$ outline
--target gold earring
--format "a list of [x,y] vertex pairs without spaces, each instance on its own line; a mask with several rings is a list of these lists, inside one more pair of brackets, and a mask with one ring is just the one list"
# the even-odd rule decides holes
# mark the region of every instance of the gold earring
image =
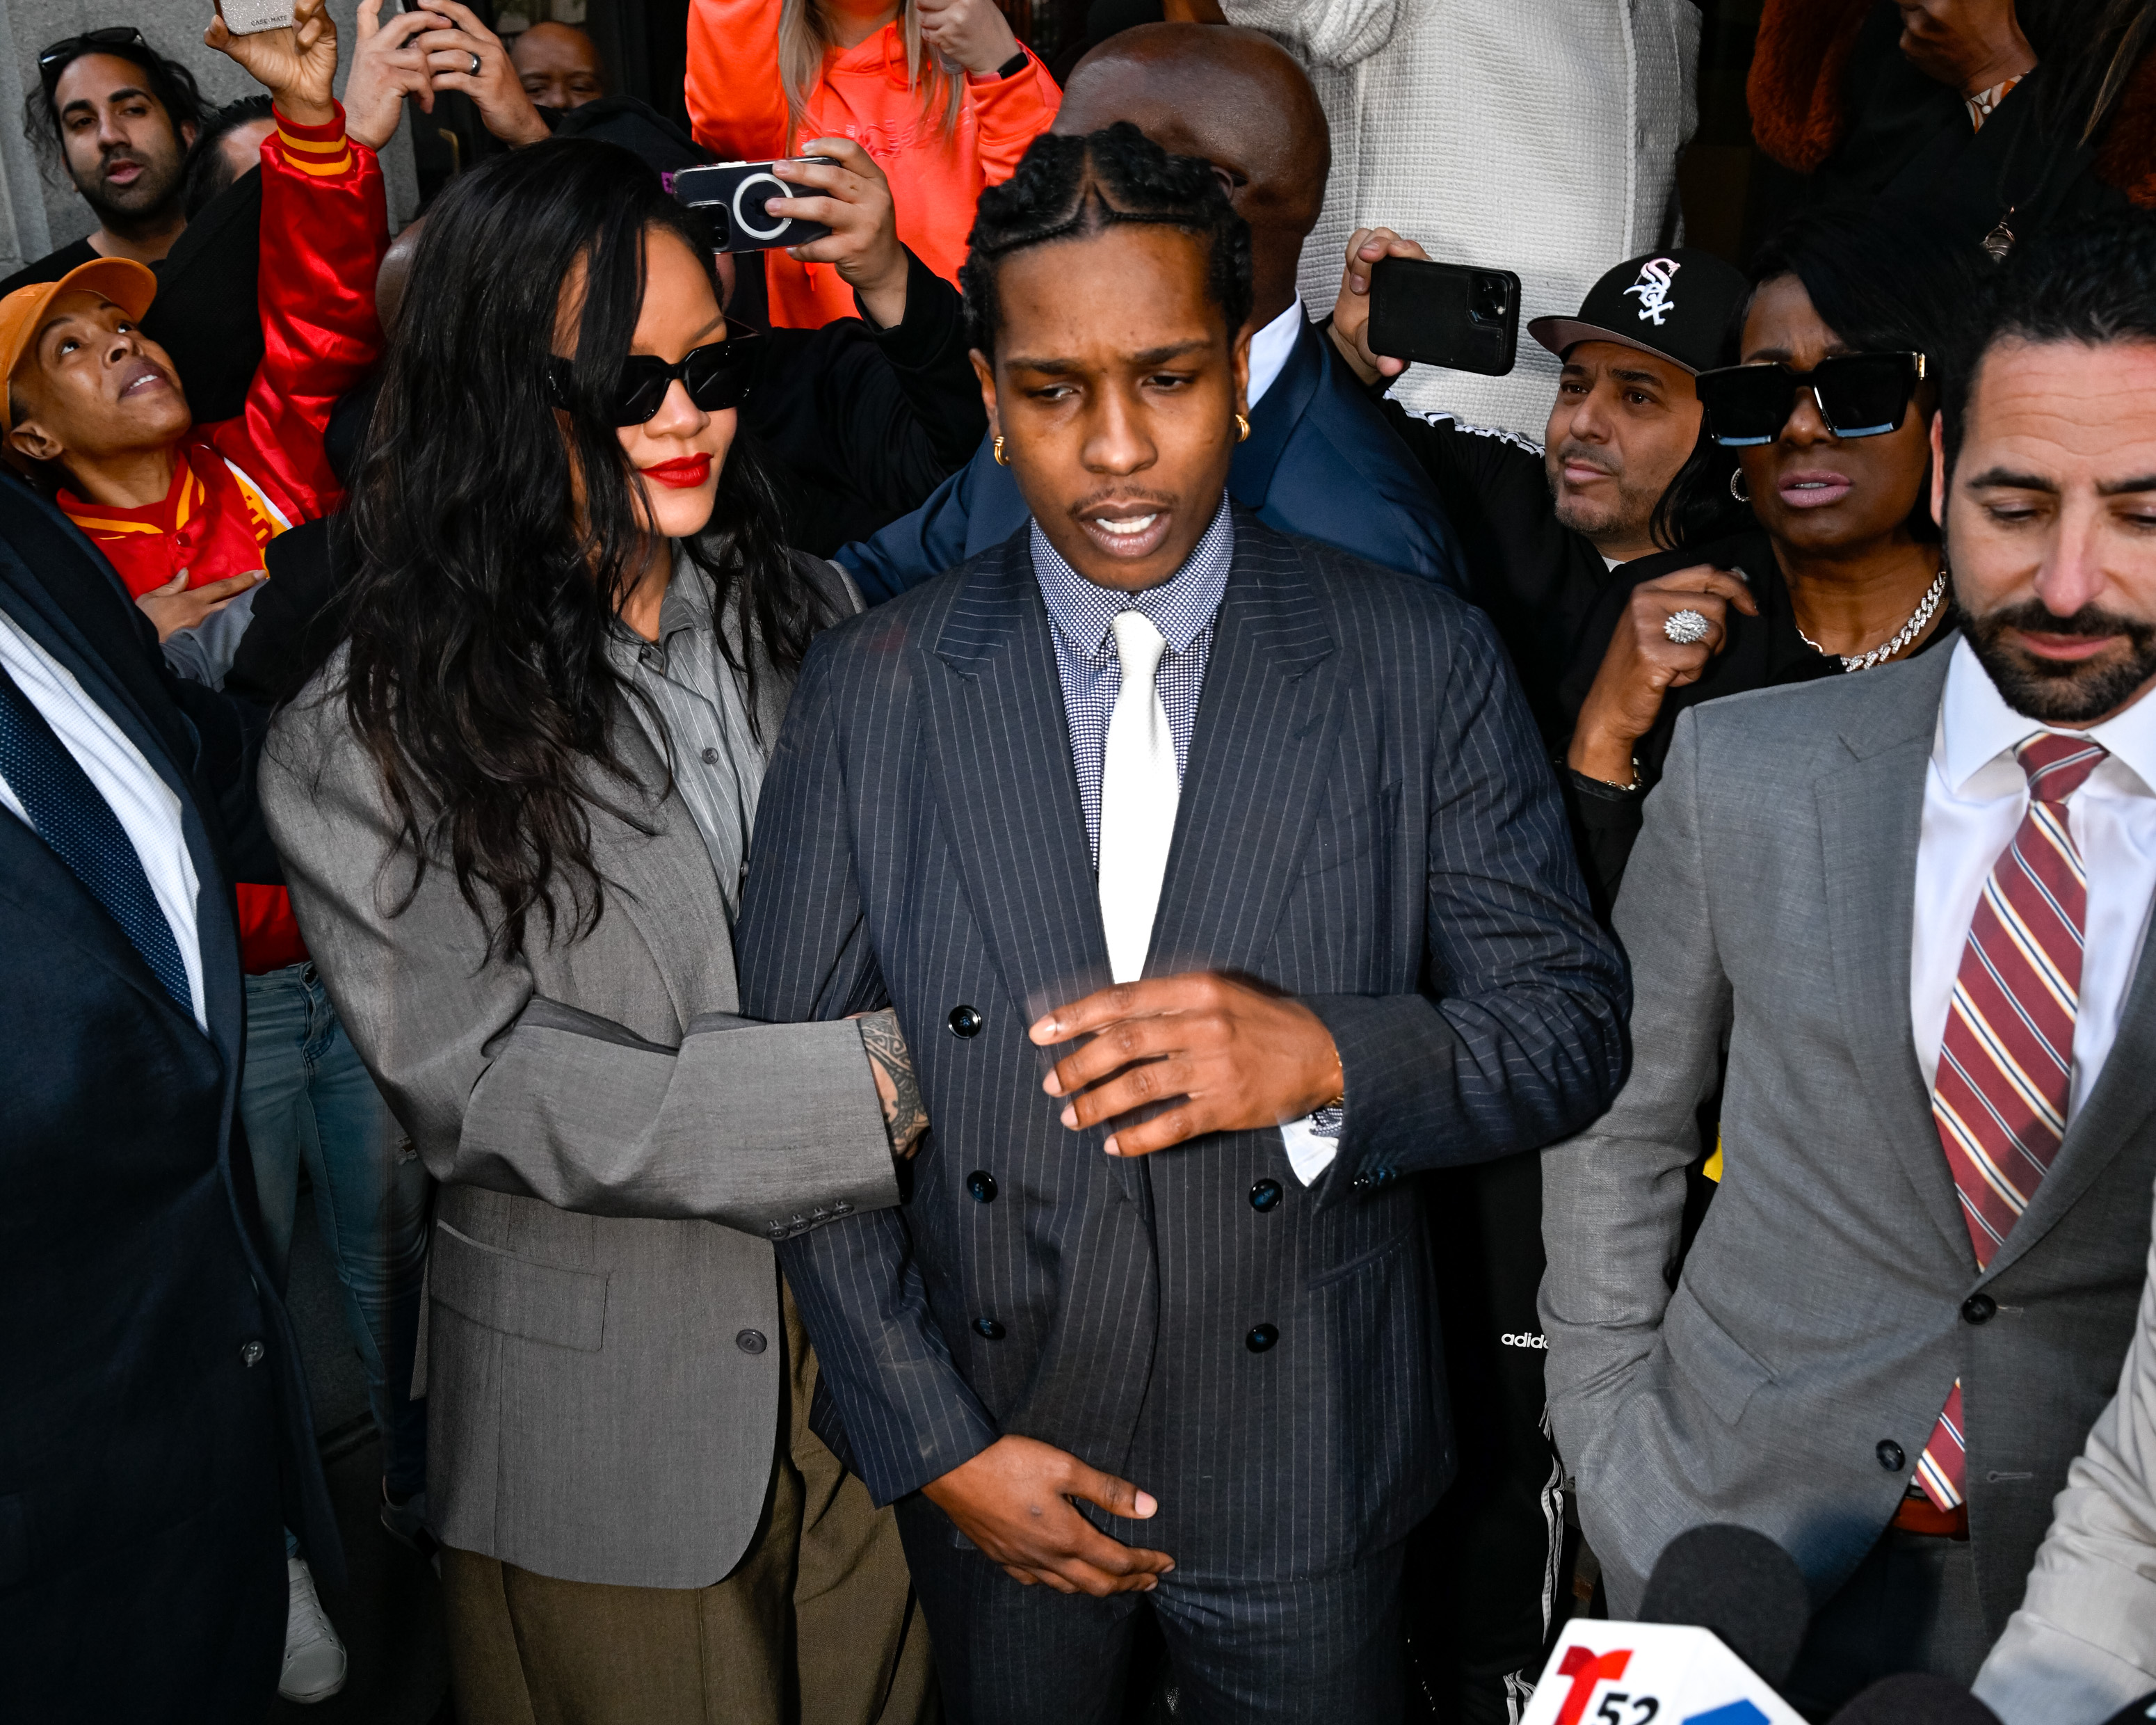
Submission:
[[993,458],[998,465],[1008,466],[1009,463],[1004,450],[1005,439],[1003,435],[998,434],[993,439],[992,447]]
[[1238,431],[1238,442],[1246,441],[1250,433],[1250,424],[1249,419],[1243,414],[1240,413],[1235,415],[1235,420]]

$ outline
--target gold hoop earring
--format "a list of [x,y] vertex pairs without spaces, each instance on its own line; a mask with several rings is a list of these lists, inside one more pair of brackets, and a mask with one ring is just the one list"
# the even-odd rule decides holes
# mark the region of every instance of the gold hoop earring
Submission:
[[1250,434],[1250,424],[1247,417],[1239,413],[1234,416],[1238,432],[1238,443],[1246,441]]
[[998,434],[993,439],[992,447],[993,458],[998,465],[1008,466],[1009,463],[1004,449],[1005,440],[1003,435]]

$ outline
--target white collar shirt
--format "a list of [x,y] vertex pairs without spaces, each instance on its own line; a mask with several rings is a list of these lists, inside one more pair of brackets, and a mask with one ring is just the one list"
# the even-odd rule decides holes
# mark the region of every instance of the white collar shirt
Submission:
[[1281,314],[1253,334],[1250,345],[1246,397],[1247,406],[1253,411],[1284,370],[1306,322],[1301,303],[1298,297]]
[[[1915,887],[1910,994],[1916,1052],[1928,1088],[1934,1081],[1954,983],[1984,884],[2025,814],[2029,799],[2025,775],[2011,752],[2023,740],[2050,728],[2010,709],[1964,639],[1953,648],[1926,779]],[[2082,973],[2075,1030],[2069,1119],[2085,1101],[2111,1050],[2145,937],[2156,887],[2156,694],[2083,732],[2108,753],[2066,803],[2069,828],[2083,862],[2087,884]]]

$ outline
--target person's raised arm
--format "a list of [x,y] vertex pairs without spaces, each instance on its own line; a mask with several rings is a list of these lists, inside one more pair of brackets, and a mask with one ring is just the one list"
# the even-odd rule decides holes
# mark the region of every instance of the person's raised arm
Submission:
[[292,28],[245,35],[229,33],[220,16],[204,37],[261,81],[272,95],[278,127],[262,145],[262,239],[259,292],[264,351],[240,418],[219,428],[218,446],[257,480],[270,480],[312,516],[333,506],[341,490],[322,450],[322,437],[333,403],[362,380],[379,357],[382,340],[372,297],[376,273],[388,238],[382,177],[372,150],[348,136],[341,110],[331,96],[338,47],[325,0],[296,0]]
[[778,23],[781,8],[777,0],[690,0],[687,29],[685,97],[696,141],[724,159],[751,161],[775,159],[786,154],[789,113],[778,68]]
[[[919,0],[922,39],[950,64],[962,69],[977,124],[976,143],[984,184],[995,185],[1010,177],[1033,139],[1050,128],[1060,105],[1061,92],[1040,59],[1019,46],[994,0]],[[1024,64],[1007,74],[1003,69],[1021,57]]]

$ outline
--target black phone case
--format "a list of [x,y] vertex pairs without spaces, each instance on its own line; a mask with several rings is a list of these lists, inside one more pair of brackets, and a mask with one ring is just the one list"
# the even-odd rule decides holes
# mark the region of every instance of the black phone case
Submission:
[[[1491,376],[1507,375],[1515,363],[1520,311],[1520,280],[1514,272],[1393,257],[1380,261],[1372,268],[1368,345],[1376,353],[1443,367]],[[1495,283],[1503,284],[1505,305],[1502,316],[1490,316],[1485,302]]]
[[[777,234],[761,231],[745,218],[741,192],[752,187],[767,196],[794,196],[807,189],[788,186],[768,172],[773,162],[728,162],[676,170],[672,179],[673,196],[684,205],[699,211],[713,226],[721,252],[743,253],[808,244],[831,233],[827,225],[796,218],[787,219]],[[819,156],[791,159],[829,164],[833,159]]]

